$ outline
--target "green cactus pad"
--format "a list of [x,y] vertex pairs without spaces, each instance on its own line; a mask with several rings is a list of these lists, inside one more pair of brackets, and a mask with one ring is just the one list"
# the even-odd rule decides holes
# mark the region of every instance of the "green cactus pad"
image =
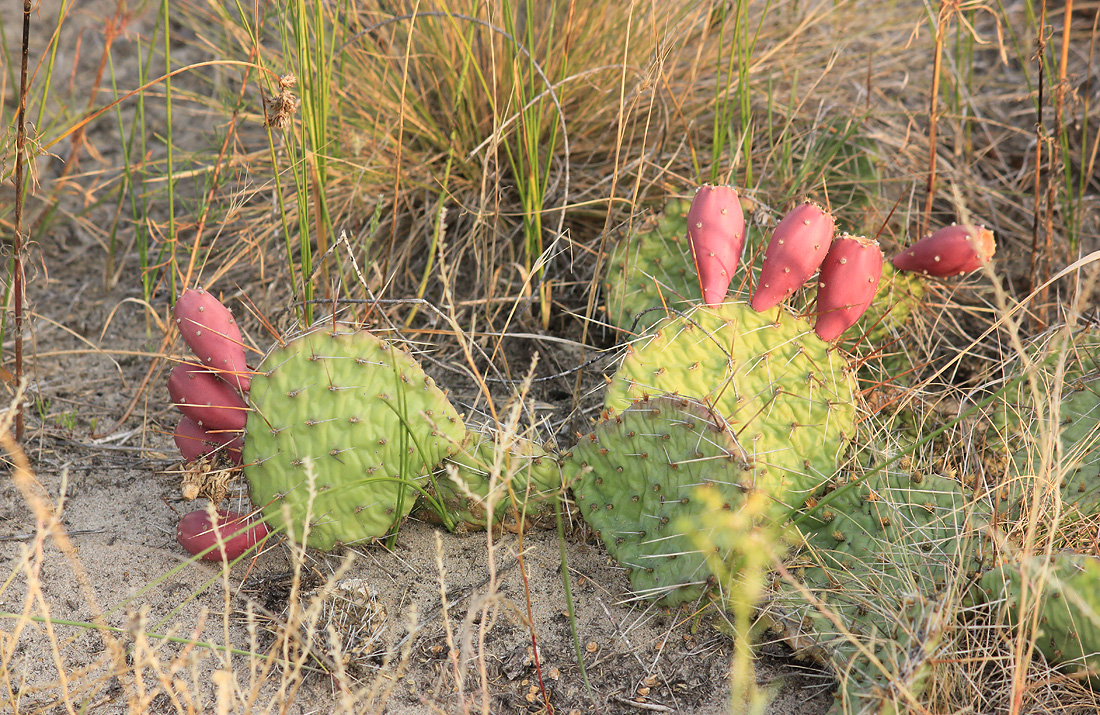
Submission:
[[[698,296],[699,285],[687,237],[686,214],[691,205],[689,200],[673,198],[667,202],[662,215],[647,218],[640,230],[619,240],[608,255],[604,287],[608,318],[612,325],[627,333],[633,329],[639,334],[666,315],[661,309],[643,313],[646,309],[665,306],[682,309]],[[634,320],[641,316],[636,325]]]
[[849,435],[855,433],[854,381],[842,360],[814,335],[807,322],[780,308],[758,314],[745,303],[735,302],[711,308],[700,306],[685,315],[665,320],[652,329],[651,334],[630,345],[609,387],[604,407],[617,414],[636,401],[652,395],[677,394],[704,402],[729,423],[753,465],[754,483],[788,509],[797,509],[810,495],[833,476]]
[[[461,450],[444,461],[444,468],[433,475],[433,484],[429,489],[442,504],[454,529],[472,530],[486,528],[489,522],[496,523],[506,520],[513,515],[513,505],[530,522],[553,512],[553,501],[561,492],[561,471],[556,458],[534,442],[520,438],[504,441],[479,432],[469,432]],[[490,493],[495,507],[491,519],[487,518]],[[498,475],[493,481],[494,470]]]
[[308,512],[311,518],[308,545],[327,550],[339,543],[353,543],[382,537],[410,511],[429,471],[460,446],[465,435],[464,424],[446,397],[409,354],[367,332],[334,333],[328,327],[307,333],[270,353],[259,366],[250,394],[253,412],[249,414],[243,457],[252,500],[275,525],[283,523],[282,506],[289,506],[294,536],[300,539]]
[[704,504],[694,499],[695,487],[711,484],[720,489],[727,508],[738,509],[752,480],[745,454],[728,428],[703,405],[691,400],[666,396],[640,402],[602,422],[563,459],[562,475],[572,487],[577,508],[587,523],[596,531],[611,554],[628,572],[635,593],[645,598],[662,598],[669,606],[700,597],[711,577],[704,554],[695,547],[690,537],[677,530],[675,521],[697,517]]
[[[982,576],[981,585],[986,597],[993,601],[1004,599],[1009,622],[1014,626],[1019,625],[1024,582],[1028,583],[1027,603],[1037,604],[1039,630],[1034,634],[1036,646],[1051,664],[1064,664],[1072,670],[1086,670],[1092,673],[1094,682],[1100,670],[1100,559],[1082,554],[1062,552],[1051,556],[1048,570],[1045,556],[1035,556],[1021,563],[1007,564]],[[1029,607],[1025,619],[1031,619]]]
[[[845,712],[904,712],[905,691],[918,696],[925,687],[941,632],[947,627],[940,602],[975,576],[990,553],[976,526],[988,520],[988,510],[967,498],[956,481],[944,477],[883,469],[860,482],[841,487],[845,491],[815,506],[798,525],[803,537],[803,548],[787,567],[803,588],[778,579],[765,613],[774,630],[801,655],[829,665],[842,677],[841,697]],[[875,653],[876,664],[863,649]]]
[[[1030,378],[1016,379],[994,411],[987,445],[992,473],[1003,473],[1007,464],[1008,477],[994,490],[998,510],[1011,521],[1018,520],[1030,507],[1033,494],[1038,492],[1043,514],[1054,514],[1053,499],[1058,494],[1063,524],[1100,514],[1100,331],[1085,328],[1066,338],[1060,330],[1029,347]],[[1028,373],[1020,367],[1016,373],[1022,377]],[[1057,408],[1057,419],[1052,419],[1052,408]],[[1048,438],[1053,434],[1059,435],[1057,442]]]

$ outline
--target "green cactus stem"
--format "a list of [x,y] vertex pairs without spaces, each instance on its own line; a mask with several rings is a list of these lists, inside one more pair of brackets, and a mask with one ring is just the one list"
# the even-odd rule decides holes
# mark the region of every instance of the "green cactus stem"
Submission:
[[931,474],[911,473],[883,468],[860,482],[841,486],[843,493],[809,511],[798,525],[802,550],[788,562],[788,571],[797,583],[777,578],[772,596],[764,610],[764,619],[801,656],[830,666],[842,680],[836,712],[906,712],[910,697],[920,697],[926,687],[941,636],[948,627],[941,603],[965,590],[992,555],[977,526],[988,522],[989,512],[981,502],[973,503],[954,480]]
[[387,534],[410,511],[429,474],[441,460],[457,450],[465,437],[466,427],[446,397],[409,354],[396,345],[364,331],[334,332],[328,326],[307,333],[268,354],[254,375],[250,397],[253,409],[247,424],[243,458],[252,501],[263,509],[271,524],[283,524],[283,506],[289,507],[291,527],[298,540],[309,518],[309,545],[322,549],[379,538]]
[[[519,437],[504,439],[499,435],[493,436],[471,430],[463,442],[462,449],[443,461],[442,469],[437,470],[428,489],[436,500],[436,504],[424,510],[426,519],[450,524],[454,530],[466,531],[484,529],[490,524],[506,522],[517,514],[530,524],[538,523],[542,518],[554,513],[553,502],[562,492],[561,471],[556,457],[534,442]],[[445,513],[441,514],[433,509],[442,509]]]
[[674,198],[668,201],[660,215],[648,217],[636,233],[624,236],[614,245],[608,257],[604,285],[608,322],[624,332],[634,330],[639,334],[666,315],[665,311],[648,309],[666,307],[683,310],[698,290],[698,282],[688,243],[686,216],[691,202]]
[[1036,647],[1050,663],[1062,666],[1071,671],[1088,672],[1095,683],[1100,677],[1100,560],[1093,556],[1059,551],[1050,557],[1034,556],[1019,562],[1008,563],[982,576],[981,585],[985,597],[993,602],[1002,601],[1010,625],[1017,626],[1031,621],[1032,608],[1037,609],[1037,630],[1033,633]]
[[585,436],[562,460],[562,476],[572,487],[578,511],[601,538],[609,552],[628,573],[633,590],[638,597],[663,600],[668,606],[698,598],[711,583],[706,557],[678,527],[677,520],[697,518],[705,505],[693,497],[697,486],[712,485],[720,490],[724,501],[722,508],[739,509],[754,480],[748,458],[724,421],[702,403],[681,397],[663,396],[641,401],[601,422],[591,434]]
[[652,395],[675,394],[704,402],[728,423],[753,464],[753,485],[771,495],[781,509],[794,510],[833,476],[855,424],[854,381],[843,360],[813,334],[808,323],[781,308],[759,315],[745,303],[733,302],[716,307],[699,306],[687,314],[662,321],[645,337],[631,344],[609,387],[604,405],[611,414],[619,414],[634,402]]
[[988,465],[994,473],[1007,475],[993,490],[998,511],[1011,523],[1018,522],[1028,513],[1042,516],[1048,529],[1054,526],[1053,517],[1059,515],[1059,530],[1067,534],[1072,523],[1089,519],[1100,512],[1100,332],[1087,327],[1069,335],[1063,330],[1055,331],[1028,347],[1029,368],[1021,366],[1014,372],[1025,379],[1015,380],[992,416],[992,426],[987,438]]

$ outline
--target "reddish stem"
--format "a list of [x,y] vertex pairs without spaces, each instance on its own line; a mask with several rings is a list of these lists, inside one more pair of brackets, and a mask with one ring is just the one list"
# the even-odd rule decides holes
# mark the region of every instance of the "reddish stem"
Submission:
[[[23,165],[26,140],[25,120],[27,91],[30,21],[32,6],[31,0],[24,0],[21,55],[21,66],[16,145],[15,172],[14,178],[16,195],[14,213],[14,229],[12,270],[14,321],[14,375],[17,385],[23,378],[23,328],[24,324],[23,303],[24,281],[22,255],[24,246],[22,231],[22,224],[25,186]],[[24,431],[24,418],[21,404],[15,404],[15,437],[17,441],[22,439]]]

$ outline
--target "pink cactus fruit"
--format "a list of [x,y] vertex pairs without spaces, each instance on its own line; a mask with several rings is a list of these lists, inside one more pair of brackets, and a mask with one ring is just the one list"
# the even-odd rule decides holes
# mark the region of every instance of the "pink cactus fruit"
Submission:
[[251,377],[246,362],[246,354],[240,330],[230,310],[212,295],[201,289],[193,289],[182,292],[172,310],[178,327],[186,343],[207,367],[217,371],[230,384],[245,392],[249,390]]
[[698,188],[687,215],[688,237],[691,245],[704,302],[709,305],[716,305],[724,302],[728,288],[743,250],[745,241],[745,220],[740,200],[736,190],[728,186],[707,186]]
[[948,277],[975,271],[992,258],[996,248],[994,234],[984,226],[952,224],[927,235],[894,257],[891,262],[897,270],[918,272],[937,277]]
[[860,318],[869,306],[877,290],[883,266],[883,255],[876,240],[845,234],[834,240],[821,266],[818,287],[815,332],[823,341],[830,342],[837,338]]
[[171,399],[181,412],[206,430],[243,430],[246,422],[248,407],[237,391],[204,366],[187,362],[177,364],[170,375],[168,386]]
[[770,309],[794,293],[812,276],[824,259],[832,242],[835,226],[834,218],[819,205],[811,201],[806,201],[787,214],[776,226],[766,250],[760,277],[751,305],[758,312]]
[[203,554],[200,559],[207,561],[233,561],[264,540],[270,532],[263,522],[253,523],[248,516],[226,510],[219,510],[213,523],[207,510],[195,510],[183,516],[177,526],[177,542],[193,555]]
[[186,462],[193,462],[216,453],[222,453],[235,464],[240,464],[243,445],[242,434],[234,431],[213,431],[207,430],[189,417],[183,414],[173,435],[175,443]]

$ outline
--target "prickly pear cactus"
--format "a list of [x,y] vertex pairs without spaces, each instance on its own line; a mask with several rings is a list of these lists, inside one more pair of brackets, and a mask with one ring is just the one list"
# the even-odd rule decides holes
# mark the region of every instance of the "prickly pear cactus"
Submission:
[[620,330],[641,332],[665,316],[662,310],[645,311],[662,305],[682,309],[690,303],[698,293],[698,282],[688,243],[686,217],[690,204],[688,200],[673,198],[668,200],[661,215],[649,218],[638,233],[622,237],[612,249],[608,258],[604,284],[608,320]]
[[[529,522],[534,522],[544,516],[553,514],[553,501],[562,491],[561,471],[556,458],[536,443],[520,438],[503,441],[483,433],[470,431],[460,451],[443,461],[443,468],[434,475],[429,490],[440,503],[447,514],[434,514],[433,520],[450,520],[449,526],[456,530],[485,529],[489,524],[505,521],[518,512]],[[494,507],[491,515],[488,510],[491,501]]]
[[765,609],[765,620],[802,656],[831,666],[843,680],[834,712],[904,712],[908,696],[919,696],[926,686],[941,634],[949,626],[939,602],[970,582],[990,554],[976,527],[988,521],[988,511],[980,503],[972,505],[957,483],[941,476],[885,470],[870,474],[864,482],[841,487],[844,491],[809,511],[798,527],[803,539],[801,552],[787,567],[800,586],[777,579],[773,596]]
[[705,556],[677,526],[676,521],[696,518],[705,505],[694,498],[695,487],[714,484],[724,496],[724,508],[738,509],[754,480],[748,457],[724,422],[701,403],[680,397],[666,396],[643,400],[600,423],[593,432],[586,436],[562,460],[562,476],[572,487],[578,511],[599,536],[612,556],[628,572],[634,592],[641,598],[662,598],[668,606],[700,597],[711,579]]
[[[995,602],[1003,599],[1009,622],[1015,626],[1021,622],[1021,611],[1026,622],[1031,619],[1031,603],[1038,611],[1038,630],[1034,633],[1036,646],[1051,664],[1064,664],[1071,670],[1088,670],[1094,675],[1100,667],[1100,559],[1086,555],[1064,552],[1053,554],[1048,564],[1045,556],[1036,556],[1019,563],[1009,563],[986,574],[980,580],[985,597]],[[1026,581],[1028,593],[1023,592]]]
[[780,508],[797,509],[811,494],[832,477],[855,423],[854,382],[843,360],[813,334],[808,323],[779,308],[759,315],[745,303],[736,302],[714,307],[700,306],[685,315],[665,320],[651,330],[651,334],[630,345],[608,389],[604,407],[615,415],[645,397],[674,393],[704,402],[729,424],[753,467],[753,485],[772,495]]
[[1027,368],[1017,367],[1016,376],[993,414],[993,426],[987,439],[993,474],[1007,474],[994,492],[999,511],[1011,521],[1018,521],[1030,508],[1035,495],[1042,507],[1038,513],[1052,516],[1057,492],[1063,523],[1076,521],[1100,513],[1100,332],[1086,328],[1067,337],[1061,330],[1029,347],[1031,380],[1026,377]]
[[267,354],[253,379],[250,394],[253,411],[248,418],[243,458],[252,502],[263,509],[270,523],[283,524],[283,505],[290,507],[291,525],[298,540],[309,516],[309,545],[328,550],[338,543],[348,544],[382,537],[410,511],[429,472],[462,444],[466,430],[454,408],[411,356],[398,347],[364,331],[335,332],[327,326],[308,333]]

